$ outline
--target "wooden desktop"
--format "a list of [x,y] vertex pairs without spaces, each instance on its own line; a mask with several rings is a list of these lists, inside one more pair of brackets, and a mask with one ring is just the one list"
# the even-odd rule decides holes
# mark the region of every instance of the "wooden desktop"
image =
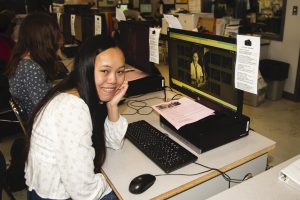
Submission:
[[[154,175],[165,174],[162,170],[135,147],[132,143],[125,139],[124,146],[119,150],[108,149],[107,154],[107,158],[103,166],[103,172],[119,199],[131,200],[138,199],[198,199],[206,199],[229,188],[228,184],[218,172],[214,171],[192,176],[175,175],[157,176],[155,184],[143,193],[138,195],[130,193],[128,189],[130,181],[137,176],[146,173]],[[275,148],[275,142],[255,132],[250,131],[249,135],[245,137],[229,143],[209,151],[202,154],[196,154],[198,158],[197,162],[210,167],[216,168],[228,173],[231,178],[238,179],[243,179],[246,174],[250,173],[256,175],[266,170],[268,152]],[[127,119],[129,123],[139,120],[144,119],[176,141],[194,153],[191,149],[162,128],[159,121],[159,115],[154,111],[148,115],[131,114],[136,111],[124,104],[121,107],[121,111]],[[149,106],[157,104],[162,102],[164,97],[164,91],[150,93],[133,99],[139,100],[150,99],[145,101]],[[192,174],[201,172],[208,169],[195,164],[191,164],[171,173],[172,174]],[[168,92],[168,97],[175,94],[171,92]],[[235,185],[232,182],[231,186]]]

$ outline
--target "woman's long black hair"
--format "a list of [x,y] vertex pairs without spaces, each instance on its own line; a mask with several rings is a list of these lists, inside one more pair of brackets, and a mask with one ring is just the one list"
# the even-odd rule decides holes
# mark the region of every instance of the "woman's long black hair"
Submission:
[[105,103],[99,103],[99,100],[95,84],[94,73],[94,69],[95,59],[98,54],[106,50],[117,46],[113,39],[107,36],[96,35],[90,38],[81,45],[76,57],[75,58],[74,68],[72,72],[61,82],[49,91],[42,101],[37,106],[28,122],[27,127],[28,139],[27,152],[27,156],[29,151],[30,143],[30,139],[35,118],[40,114],[42,114],[41,109],[52,99],[61,92],[64,92],[74,88],[78,90],[79,95],[85,102],[88,105],[91,116],[93,128],[92,139],[96,155],[94,161],[95,168],[95,172],[99,172],[101,167],[104,162],[106,156],[106,152],[104,130],[104,122],[107,115],[107,108]]

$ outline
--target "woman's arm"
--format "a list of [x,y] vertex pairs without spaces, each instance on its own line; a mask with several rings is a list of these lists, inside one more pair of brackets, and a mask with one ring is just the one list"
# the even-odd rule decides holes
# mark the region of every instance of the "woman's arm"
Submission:
[[125,81],[124,82],[121,86],[118,91],[115,95],[112,100],[107,103],[108,115],[108,116],[105,122],[104,126],[106,138],[106,146],[114,149],[118,149],[121,148],[127,128],[128,124],[126,119],[120,115],[118,107],[118,104],[122,98],[125,94],[128,88],[128,83],[129,82]]
[[119,120],[120,112],[119,114],[118,104],[125,94],[128,88],[128,82],[126,81],[125,80],[118,90],[115,95],[112,99],[111,101],[107,102],[108,115],[108,119],[112,122],[115,122]]
[[32,61],[32,65],[26,65],[26,79],[27,79],[25,83],[27,86],[27,90],[29,93],[28,97],[29,96],[34,105],[37,105],[46,94],[51,88],[52,87],[52,83],[50,81],[46,81],[46,77],[44,72],[43,70],[37,63],[33,62]]
[[128,124],[127,119],[122,116],[120,116],[118,121],[116,122],[111,122],[107,117],[104,125],[106,144],[106,146],[113,149],[119,149],[122,147],[124,139],[125,134],[127,130]]

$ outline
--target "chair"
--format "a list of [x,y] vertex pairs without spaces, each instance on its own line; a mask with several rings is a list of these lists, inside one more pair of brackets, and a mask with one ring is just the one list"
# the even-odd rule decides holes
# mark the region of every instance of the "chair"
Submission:
[[24,135],[22,137],[15,139],[11,147],[10,152],[11,160],[10,158],[10,163],[7,167],[3,154],[1,152],[0,159],[1,171],[0,190],[1,200],[2,196],[1,192],[4,190],[7,194],[11,200],[15,200],[14,196],[13,196],[12,192],[16,192],[21,190],[26,189],[24,174],[24,170],[26,159],[26,150],[25,152],[26,144],[26,132],[24,124],[25,115],[23,109],[19,105],[16,100],[15,101],[12,96],[9,100],[9,104],[21,128]]
[[0,138],[9,134],[12,132],[17,132],[21,131],[19,125],[13,125],[20,122],[16,120],[16,118],[9,104],[9,100],[11,96],[11,95],[9,91],[9,85],[7,77],[4,76],[3,73],[5,65],[4,63],[0,61],[0,128]]
[[2,191],[4,190],[7,194],[11,200],[15,200],[15,199],[7,184],[6,175],[6,169],[7,171],[6,166],[7,168],[6,163],[4,156],[0,150],[0,200],[2,200]]
[[7,78],[4,74],[4,72],[6,65],[7,64],[2,61],[0,61],[0,111],[5,111],[9,107],[8,102],[9,96],[10,98],[9,87],[9,83]]
[[9,99],[9,103],[16,117],[17,118],[20,125],[25,136],[26,136],[26,130],[24,124],[26,118],[25,113],[25,112],[19,105],[16,100],[12,97]]

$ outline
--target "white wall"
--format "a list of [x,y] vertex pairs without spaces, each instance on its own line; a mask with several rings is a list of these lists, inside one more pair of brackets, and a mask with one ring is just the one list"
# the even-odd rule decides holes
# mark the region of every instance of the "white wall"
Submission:
[[[270,45],[267,49],[267,55],[262,56],[271,59],[278,60],[289,63],[290,65],[288,78],[285,82],[284,91],[289,93],[294,94],[295,85],[297,72],[300,43],[300,0],[287,0],[286,15],[285,19],[284,34],[283,41],[271,41]],[[292,6],[298,6],[298,15],[292,15]]]

